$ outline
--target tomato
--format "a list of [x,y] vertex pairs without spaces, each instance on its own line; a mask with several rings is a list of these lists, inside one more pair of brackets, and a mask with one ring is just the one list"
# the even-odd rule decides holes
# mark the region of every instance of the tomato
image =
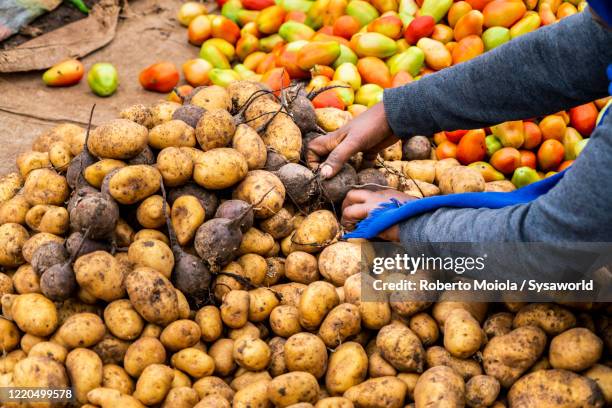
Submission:
[[517,148],[509,147],[505,147],[500,149],[494,153],[490,160],[490,164],[494,167],[499,171],[505,174],[510,174],[516,169],[521,166],[521,155]]
[[188,30],[188,41],[192,44],[196,45],[200,45],[210,37],[212,32],[212,28],[211,23],[209,17],[201,15],[196,17],[189,23]]
[[562,143],[555,139],[544,140],[537,153],[538,163],[541,169],[545,171],[552,170],[558,167],[564,158],[564,148]]
[[175,65],[170,62],[164,61],[152,65],[144,69],[139,76],[139,81],[143,88],[152,91],[164,93],[170,92],[177,84],[179,80],[179,73]]
[[210,84],[209,73],[214,67],[206,60],[200,58],[196,58],[187,61],[183,63],[182,68],[185,79],[189,84],[196,87]]
[[79,61],[75,59],[70,59],[57,64],[47,70],[42,77],[43,81],[47,86],[58,87],[70,86],[79,83],[85,72],[83,64]]
[[590,135],[595,127],[597,118],[599,113],[594,103],[591,102],[571,109],[570,108],[569,113],[571,126],[575,128],[581,135],[586,136]]
[[558,172],[560,172],[570,167],[574,162],[574,160],[566,160],[561,163],[557,169]]
[[289,11],[285,16],[285,22],[290,21],[295,21],[300,23],[304,23],[306,21],[307,17],[306,13],[302,11]]
[[334,89],[330,89],[319,94],[312,100],[312,103],[315,108],[334,107],[339,109],[344,110],[345,106],[344,102],[342,100],[339,95]]
[[564,120],[561,116],[555,115],[548,115],[538,124],[542,132],[542,136],[544,140],[554,139],[560,141],[561,141],[564,135],[567,128],[566,124]]
[[457,159],[464,165],[483,160],[486,155],[485,132],[481,128],[476,130],[472,130],[468,132],[462,137],[457,146]]
[[332,31],[334,35],[342,37],[348,40],[356,33],[360,30],[360,26],[359,21],[355,18],[348,15],[344,15],[337,19],[334,23]]
[[425,15],[414,18],[406,28],[404,33],[404,37],[409,44],[412,45],[416,44],[418,40],[424,37],[429,37],[433,32],[436,22],[432,16],[426,15]]
[[446,136],[445,132],[437,132],[439,133],[435,133],[433,138],[434,142],[435,145],[439,145],[443,142],[448,140],[447,136]]
[[523,123],[524,131],[524,142],[522,147],[526,149],[533,149],[539,146],[542,140],[542,133],[539,127],[535,123],[526,121]]
[[448,131],[444,132],[448,140],[454,143],[459,143],[459,142],[464,135],[469,131],[467,130],[457,130],[453,131]]
[[280,96],[281,89],[289,86],[291,81],[288,72],[283,68],[275,68],[262,75],[261,82],[269,86],[276,96]]
[[527,150],[520,150],[521,160],[521,164],[519,165],[529,167],[536,170],[537,162],[536,154],[531,151]]
[[447,158],[456,158],[457,154],[457,145],[447,140],[439,144],[436,149],[436,157],[440,160]]
[[192,86],[188,85],[182,85],[175,88],[168,95],[166,100],[179,103],[183,103],[185,97],[189,95],[190,95],[194,88]]

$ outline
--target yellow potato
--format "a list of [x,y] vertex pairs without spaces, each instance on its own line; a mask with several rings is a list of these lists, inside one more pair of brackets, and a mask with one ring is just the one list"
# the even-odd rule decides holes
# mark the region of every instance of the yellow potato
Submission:
[[254,322],[261,322],[268,319],[273,309],[279,304],[279,300],[274,292],[273,292],[267,288],[255,288],[249,292],[249,321]]
[[170,187],[183,185],[191,179],[193,173],[194,165],[190,156],[176,147],[166,147],[157,155],[157,168],[163,178],[165,185]]
[[335,287],[329,283],[322,281],[310,283],[301,295],[299,303],[300,323],[306,330],[314,330],[318,328],[327,314],[336,306],[340,303]]
[[308,402],[312,403],[317,402],[320,390],[316,378],[311,374],[306,372],[297,371],[284,374],[276,377],[269,382],[267,388],[267,395],[270,401],[277,407],[285,407],[302,402]]
[[67,375],[63,365],[49,357],[41,357],[36,356],[32,357],[28,357],[19,361],[15,366],[13,372],[13,376],[12,387],[36,387],[57,389],[58,388],[67,388],[69,383]]
[[144,328],[144,321],[132,306],[129,300],[125,299],[120,299],[109,303],[104,310],[104,320],[107,327],[112,334],[121,339],[126,340],[134,340],[141,334]]
[[268,264],[266,260],[263,256],[256,254],[251,253],[240,256],[237,261],[242,268],[243,276],[249,279],[251,283],[258,285],[263,283],[267,276],[268,272]]
[[340,395],[353,386],[357,385],[365,380],[368,372],[368,358],[364,349],[360,344],[353,342],[347,342],[342,344],[334,350],[330,357],[325,379],[325,384],[328,391],[333,395]]
[[115,389],[119,391],[124,394],[131,395],[133,392],[134,386],[134,382],[123,368],[117,365],[113,364],[107,364],[103,366],[103,371],[102,386],[105,387]]
[[242,124],[237,127],[232,140],[232,147],[239,152],[243,154],[246,159],[249,170],[261,169],[265,166],[267,157],[267,150],[263,141],[254,129],[247,125]]
[[70,147],[66,142],[61,141],[54,143],[50,148],[49,153],[49,159],[53,168],[57,171],[62,172],[66,171],[70,163],[73,158]]
[[54,335],[54,339],[70,350],[79,347],[90,347],[95,345],[101,341],[104,337],[106,328],[101,318],[97,314],[87,313],[78,313],[67,318]]
[[166,278],[170,278],[174,265],[174,256],[171,249],[164,242],[152,239],[145,240],[141,239],[132,243],[128,250],[128,258],[132,265],[136,267],[148,267],[154,269],[160,273]]
[[319,108],[315,110],[317,125],[327,132],[332,132],[338,129],[347,123],[352,119],[352,115],[348,112],[337,108],[331,107],[325,108]]
[[484,407],[493,405],[493,404],[497,398],[500,391],[500,384],[494,377],[483,375],[479,375],[471,378],[466,384],[466,394],[465,396],[467,404],[474,407],[484,406]]
[[195,135],[202,150],[207,151],[217,148],[223,148],[229,145],[236,130],[234,119],[226,109],[212,109],[205,112],[199,120],[195,129]]
[[201,331],[201,337],[203,341],[210,342],[217,340],[221,336],[223,329],[223,324],[219,308],[211,304],[200,309],[195,316],[195,320],[199,326]]
[[159,195],[153,195],[144,199],[139,205],[136,212],[136,216],[139,223],[142,226],[149,229],[155,229],[164,226],[166,221],[163,209],[163,198]]
[[90,391],[87,395],[87,399],[92,403],[103,408],[114,408],[118,407],[127,408],[144,408],[145,406],[138,400],[132,396],[124,394],[117,390],[110,388],[101,387]]
[[420,340],[416,334],[406,326],[400,323],[392,323],[381,328],[376,337],[376,345],[385,359],[398,370],[408,372],[422,372],[425,353]]
[[325,345],[319,337],[311,333],[303,332],[294,335],[288,338],[284,346],[284,351],[285,361],[288,371],[301,371],[309,373],[317,378],[321,378],[325,373],[327,366],[327,350]]
[[19,331],[17,327],[14,323],[9,320],[0,317],[0,349],[4,350],[9,352],[16,348],[20,341],[20,335]]
[[284,337],[289,337],[301,331],[302,329],[299,320],[299,311],[297,307],[290,305],[279,305],[272,310],[269,319],[271,329],[276,335]]
[[116,169],[122,168],[126,166],[126,163],[122,161],[113,159],[102,159],[89,166],[84,169],[83,174],[86,181],[93,186],[97,188],[101,188],[104,177],[112,171]]
[[290,281],[308,284],[320,279],[317,260],[314,256],[306,252],[300,251],[295,251],[288,255],[285,261],[285,275]]
[[318,252],[325,247],[332,243],[337,239],[340,229],[338,222],[333,213],[327,210],[319,210],[309,214],[296,230],[291,239],[291,246],[292,250],[298,250],[310,253]]
[[166,326],[162,332],[160,338],[160,340],[167,350],[176,351],[196,345],[200,339],[201,333],[199,325],[194,321],[185,319],[181,319],[173,322]]
[[232,105],[229,95],[226,89],[217,85],[208,86],[199,88],[189,97],[189,103],[200,107],[207,110],[218,109],[223,109],[229,111]]
[[429,314],[425,313],[418,313],[410,318],[409,325],[410,328],[419,338],[425,347],[435,343],[439,336],[439,330],[437,325],[435,321]]
[[170,147],[195,147],[196,143],[195,132],[193,128],[181,120],[170,120],[153,127],[148,133],[148,144],[155,149],[160,150]]
[[318,259],[318,266],[322,276],[337,286],[343,286],[347,278],[361,271],[362,260],[361,245],[349,242],[337,242],[323,249]]
[[603,352],[603,341],[590,330],[583,328],[573,328],[562,333],[553,338],[550,344],[549,355],[550,365],[556,369],[561,369],[579,372],[587,369],[594,365],[601,357]]
[[77,281],[80,287],[96,298],[104,300],[108,302],[122,298],[125,294],[125,290],[124,281],[125,277],[123,271],[115,257],[104,251],[95,251],[78,258],[74,265],[74,270]]
[[444,347],[454,356],[460,358],[466,358],[471,356],[479,350],[484,341],[484,334],[477,320],[473,318],[471,314],[467,311],[462,309],[454,309],[448,316],[445,321],[444,332]]
[[351,401],[358,407],[362,406],[375,407],[381,407],[398,408],[403,407],[406,393],[406,386],[403,381],[395,377],[380,377],[366,380],[366,381],[351,387],[342,395]]
[[249,293],[242,290],[232,290],[224,296],[220,310],[222,319],[225,325],[232,328],[238,328],[242,327],[247,323],[250,299],[249,298]]
[[272,173],[264,170],[254,170],[248,172],[245,178],[235,189],[233,193],[233,198],[242,200],[254,206],[254,214],[256,218],[268,218],[280,211],[283,206],[285,198],[285,188],[280,179]]
[[274,238],[269,234],[265,233],[254,227],[252,227],[244,233],[239,248],[239,253],[246,254],[254,253],[262,256],[267,254],[274,246]]
[[203,351],[193,347],[187,347],[189,348],[184,348],[173,355],[171,359],[172,366],[181,371],[186,373],[192,377],[199,378],[212,375],[215,369],[215,362],[212,357],[208,355]]
[[361,320],[358,306],[348,303],[342,303],[331,310],[322,323],[319,329],[319,336],[323,340],[327,347],[333,348],[343,343],[346,339],[356,335],[361,331]]
[[6,175],[0,178],[0,204],[10,199],[16,195],[19,191],[23,185],[24,181],[22,177],[17,173],[13,172]]
[[26,223],[26,216],[30,206],[25,197],[21,195],[17,195],[9,199],[4,202],[0,202],[0,224],[14,223],[22,225]]
[[161,407],[162,408],[191,408],[195,406],[198,402],[199,398],[196,391],[189,387],[173,387],[168,393]]
[[248,165],[245,158],[241,153],[234,149],[222,147],[212,149],[205,152],[195,164],[193,175],[193,179],[200,185],[205,188],[214,190],[227,188],[232,186],[241,181],[247,175],[248,169]]
[[151,364],[163,364],[166,360],[166,352],[164,347],[158,339],[153,337],[142,337],[131,344],[126,351],[123,363],[125,371],[131,376],[135,378],[139,377],[144,369]]
[[63,364],[66,360],[68,352],[65,347],[53,342],[47,341],[42,341],[33,345],[28,352],[28,356],[32,357],[35,356],[50,357],[58,362]]
[[124,119],[114,119],[102,125],[91,131],[87,143],[87,145],[91,153],[100,158],[121,159],[129,159],[136,156],[146,147],[148,132],[147,128],[134,122]]
[[0,374],[8,374],[12,376],[12,373],[16,364],[21,360],[29,356],[22,349],[18,349],[7,353],[0,358]]
[[156,270],[148,267],[136,267],[133,272],[126,277],[125,284],[128,295],[133,306],[146,321],[164,326],[178,319],[178,302],[176,292],[169,280],[162,274]]
[[426,362],[428,367],[433,367],[443,365],[451,368],[466,380],[478,375],[482,375],[482,369],[479,363],[473,359],[460,359],[452,356],[444,347],[434,346],[427,349],[426,354]]
[[536,326],[540,328],[549,335],[556,335],[561,333],[576,325],[576,317],[567,309],[561,306],[551,303],[531,303],[521,308],[515,316],[513,323],[514,328],[526,326]]
[[198,228],[204,221],[206,216],[205,211],[200,202],[195,196],[185,195],[176,199],[172,205],[171,216],[171,220],[180,245],[184,246],[185,245],[192,241]]
[[221,338],[213,343],[210,347],[208,354],[214,361],[214,374],[225,377],[230,375],[236,369],[236,364],[232,356],[234,341],[226,338]]
[[44,204],[53,205],[62,205],[68,199],[69,189],[66,179],[51,169],[37,169],[30,172],[26,178],[22,192],[24,196],[30,205]]
[[465,405],[465,384],[462,378],[451,368],[444,366],[438,366],[429,369],[420,376],[416,384],[414,391],[414,396],[415,404],[419,406],[461,407]]
[[144,238],[144,240],[153,239],[158,240],[163,242],[167,245],[171,245],[169,239],[165,234],[160,231],[152,229],[142,229],[135,233],[132,242],[134,242]]
[[126,205],[134,204],[154,194],[160,187],[161,177],[159,171],[152,166],[144,165],[133,165],[120,168],[110,177],[108,185],[109,193],[118,203]]
[[608,405],[612,404],[612,368],[602,364],[597,364],[584,373],[585,376],[595,381],[602,392],[604,396],[605,401]]
[[16,163],[18,169],[20,174],[25,179],[31,171],[38,169],[43,169],[50,168],[51,164],[48,152],[28,151],[24,152],[17,156]]
[[25,332],[37,336],[44,337],[48,336],[54,332],[58,323],[58,316],[56,308],[52,301],[40,294],[34,293],[17,295],[12,302],[11,311],[12,318],[20,329]]
[[193,384],[193,388],[198,394],[201,400],[209,396],[218,396],[223,398],[227,400],[232,400],[234,394],[234,390],[225,382],[221,378],[212,376],[208,376],[200,379]]
[[66,366],[71,383],[74,390],[77,401],[83,404],[88,402],[87,393],[93,389],[101,386],[103,377],[103,365],[99,356],[93,351],[83,348],[76,348],[68,353],[66,357]]
[[476,170],[472,168],[463,166],[454,166],[445,170],[441,174],[439,180],[439,187],[442,194],[453,194],[469,192],[482,192],[485,188],[485,184],[484,177]]

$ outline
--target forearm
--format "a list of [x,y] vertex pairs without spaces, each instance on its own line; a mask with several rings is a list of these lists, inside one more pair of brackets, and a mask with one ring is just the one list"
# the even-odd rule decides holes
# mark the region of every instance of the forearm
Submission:
[[594,242],[612,242],[612,210],[610,199],[612,195],[612,178],[609,173],[612,166],[612,115],[608,115],[604,121],[592,135],[588,145],[562,180],[546,194],[530,203],[498,209],[453,209],[445,208],[409,220],[401,224],[401,240],[405,247],[415,242]]
[[612,31],[608,31],[593,20],[589,11],[565,19],[560,22],[523,36],[467,62],[443,70],[402,87],[386,90],[383,98],[387,120],[395,134],[401,137],[407,137],[417,134],[430,135],[442,130],[480,128],[511,120],[523,119],[552,113],[606,96],[608,84],[605,71],[612,58]]

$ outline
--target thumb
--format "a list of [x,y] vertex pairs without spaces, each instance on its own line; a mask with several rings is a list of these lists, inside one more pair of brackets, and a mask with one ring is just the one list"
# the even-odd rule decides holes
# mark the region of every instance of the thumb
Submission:
[[325,179],[331,178],[332,177],[339,173],[345,163],[355,154],[361,149],[357,144],[353,142],[349,136],[342,141],[337,147],[333,149],[321,167],[320,175]]

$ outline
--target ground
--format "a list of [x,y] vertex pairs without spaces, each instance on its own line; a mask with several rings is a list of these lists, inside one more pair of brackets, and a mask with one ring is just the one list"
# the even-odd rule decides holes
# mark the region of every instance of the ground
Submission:
[[114,40],[108,45],[82,59],[86,70],[96,62],[111,62],[118,68],[120,83],[117,93],[108,98],[97,97],[90,91],[85,78],[76,86],[65,88],[50,88],[45,86],[41,79],[42,71],[14,74],[0,74],[0,151],[0,176],[14,170],[16,155],[29,149],[33,140],[42,132],[60,123],[69,122],[85,126],[92,105],[97,104],[93,122],[94,126],[116,117],[123,108],[136,103],[151,104],[166,96],[142,90],[138,80],[138,74],[144,67],[162,60],[168,60],[180,67],[183,62],[198,55],[198,48],[188,44],[186,29],[178,24],[175,17],[181,1],[177,0],[138,0],[129,3],[129,9],[123,11]]

